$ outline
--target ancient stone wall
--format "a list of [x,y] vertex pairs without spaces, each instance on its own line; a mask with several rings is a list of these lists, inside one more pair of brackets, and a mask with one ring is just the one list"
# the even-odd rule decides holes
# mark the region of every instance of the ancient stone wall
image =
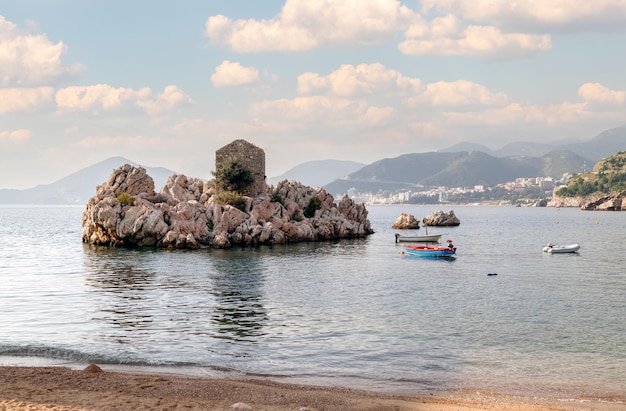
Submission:
[[265,168],[265,151],[242,139],[238,139],[216,151],[216,166],[222,162],[234,158],[244,167],[249,170],[254,180],[254,182],[241,193],[247,196],[254,197],[264,192],[266,183]]

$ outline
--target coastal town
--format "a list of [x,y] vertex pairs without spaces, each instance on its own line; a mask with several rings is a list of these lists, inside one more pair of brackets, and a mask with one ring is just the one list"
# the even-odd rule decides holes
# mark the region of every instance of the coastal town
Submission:
[[[435,204],[458,203],[488,203],[502,205],[525,205],[529,206],[536,205],[540,202],[553,197],[555,191],[566,185],[573,174],[565,173],[561,178],[557,179],[551,177],[519,178],[514,181],[498,184],[494,186],[478,185],[471,187],[449,187],[443,186],[433,187],[415,186],[416,189],[392,192],[387,191],[371,192],[360,192],[353,188],[346,193],[352,200],[369,205],[402,204]],[[335,195],[337,199],[343,195]]]

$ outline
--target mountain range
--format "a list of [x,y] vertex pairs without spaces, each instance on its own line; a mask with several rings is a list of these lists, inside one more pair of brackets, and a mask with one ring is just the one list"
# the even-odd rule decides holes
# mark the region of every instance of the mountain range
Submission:
[[[485,146],[472,143],[463,143],[435,152],[406,154],[393,158],[383,159],[367,165],[357,162],[337,160],[322,160],[303,163],[276,177],[268,178],[268,183],[274,185],[281,180],[295,180],[312,187],[322,186],[332,195],[340,195],[353,188],[362,192],[394,191],[419,186],[459,186],[492,185],[522,178],[546,176],[560,178],[565,173],[578,173],[592,168],[597,161],[621,151],[626,151],[626,126],[605,131],[588,141],[576,141],[551,144],[520,142],[509,144],[498,150],[492,150]],[[113,170],[126,163],[137,166],[134,162],[121,157],[113,157],[71,174],[51,184],[41,185],[26,190],[0,189],[0,204],[85,204],[95,193],[96,187],[106,181]],[[157,192],[175,171],[160,167],[144,167],[155,182]]]
[[[122,157],[112,157],[71,174],[53,183],[22,190],[12,189],[0,189],[0,204],[42,204],[59,205],[86,204],[89,198],[95,195],[97,186],[107,181],[113,170],[125,164],[136,166],[139,165]],[[162,167],[147,167],[143,166],[154,181],[157,192],[164,185],[169,176],[177,173]]]

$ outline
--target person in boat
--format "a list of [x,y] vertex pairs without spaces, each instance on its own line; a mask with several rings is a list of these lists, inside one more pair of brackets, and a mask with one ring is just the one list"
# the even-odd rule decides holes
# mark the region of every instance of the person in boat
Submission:
[[454,246],[451,240],[448,240],[448,247],[450,250],[454,249]]

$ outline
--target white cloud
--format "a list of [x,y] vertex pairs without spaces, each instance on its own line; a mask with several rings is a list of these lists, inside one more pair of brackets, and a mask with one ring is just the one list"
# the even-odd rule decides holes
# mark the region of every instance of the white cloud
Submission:
[[119,109],[126,104],[139,107],[152,116],[161,115],[184,104],[193,102],[192,99],[175,86],[172,85],[165,87],[164,91],[154,98],[149,88],[144,88],[137,90],[126,88],[115,88],[105,84],[90,86],[73,86],[59,90],[56,95],[56,102],[59,109],[71,111],[87,111],[98,114],[102,110],[108,110]]
[[211,77],[211,81],[215,87],[221,87],[236,86],[250,84],[257,82],[259,79],[259,71],[253,67],[245,67],[237,62],[232,62],[225,60],[216,68],[215,72]]
[[265,101],[254,104],[252,108],[253,116],[269,122],[279,119],[284,122],[292,123],[294,127],[303,128],[312,126],[335,127],[339,125],[357,127],[364,125],[375,125],[383,123],[389,119],[395,112],[394,108],[369,106],[365,101],[354,101],[349,99],[324,96],[314,96],[310,97],[300,97],[293,99],[283,99],[271,101]]
[[543,35],[516,33],[504,33],[494,26],[482,26],[472,25],[465,27],[455,17],[448,15],[417,26],[412,26],[405,32],[406,40],[400,43],[398,47],[401,52],[408,55],[458,55],[469,56],[473,55],[500,58],[511,58],[528,56],[551,48],[551,40],[549,36]]
[[473,126],[496,127],[513,126],[527,124],[545,126],[555,126],[569,123],[573,123],[591,115],[587,109],[587,105],[583,103],[564,103],[545,106],[524,105],[517,103],[512,103],[504,107],[487,110],[479,112],[447,112],[443,114],[446,122],[452,125],[459,126]]
[[426,85],[424,92],[409,99],[407,103],[411,106],[426,105],[436,107],[449,107],[490,106],[498,106],[506,104],[509,99],[504,93],[493,93],[484,86],[480,84],[465,80],[457,80],[459,81],[447,82],[442,81]]
[[423,13],[438,11],[442,13],[453,13],[471,21],[489,22],[503,29],[540,32],[564,30],[573,31],[581,31],[592,30],[596,31],[617,30],[626,31],[626,2],[622,0],[527,0],[521,1],[499,0],[482,1],[470,0],[421,0]]
[[54,91],[53,87],[39,87],[37,88],[0,88],[0,114],[11,112],[29,112],[45,104],[52,102]]
[[579,96],[581,97],[586,101],[592,103],[599,103],[613,105],[623,105],[626,101],[626,91],[613,91],[599,83],[586,83],[581,86],[578,91]]
[[0,141],[8,141],[16,143],[22,142],[26,141],[30,139],[32,135],[31,131],[27,129],[19,129],[12,131],[0,131]]
[[173,85],[170,85],[165,87],[164,91],[158,95],[155,99],[142,99],[137,101],[137,105],[142,108],[151,116],[158,116],[163,115],[182,106],[194,103],[194,101],[190,97],[177,87]]
[[8,21],[0,15],[0,85],[9,86],[28,86],[45,84],[76,76],[82,69],[80,65],[66,66],[62,65],[61,57],[66,51],[67,47],[63,42],[51,43],[45,35],[35,35],[23,34],[18,31],[16,25]]
[[309,50],[324,45],[370,45],[391,41],[396,35],[398,30],[407,25],[409,20],[414,17],[414,12],[396,0],[363,0],[357,1],[335,0],[287,0],[279,15],[269,20],[239,20],[233,21],[223,15],[211,16],[206,21],[206,34],[214,44],[227,46],[238,52],[295,51]]
[[315,73],[304,73],[298,77],[298,93],[306,95],[315,94],[330,94],[342,97],[348,97],[372,95],[383,95],[400,93],[405,94],[412,94],[421,90],[422,86],[420,79],[406,77],[397,71],[388,69],[380,63],[362,64],[357,66],[349,65],[342,65],[336,70],[327,76],[323,77]]
[[116,150],[120,150],[120,148],[127,148],[131,147],[138,148],[150,146],[160,142],[160,139],[156,138],[150,138],[143,136],[109,136],[97,137],[91,136],[82,139],[75,143],[71,144],[71,148],[78,148],[86,150],[103,149],[111,148]]

